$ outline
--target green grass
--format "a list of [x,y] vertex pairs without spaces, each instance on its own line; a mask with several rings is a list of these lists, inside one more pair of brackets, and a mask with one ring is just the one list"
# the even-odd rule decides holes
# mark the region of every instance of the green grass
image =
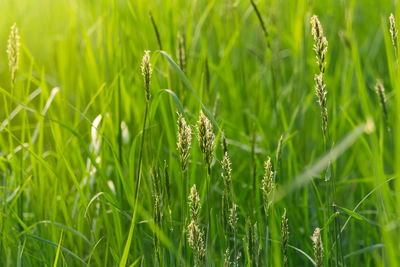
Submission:
[[[207,173],[194,126],[187,175],[186,197],[195,183],[201,198],[200,228],[212,230],[208,234],[207,265],[222,266],[228,243],[224,237],[221,201],[223,186],[221,163],[223,156],[222,131],[227,140],[231,162],[233,199],[238,206],[237,251],[241,253],[239,266],[248,266],[255,249],[247,251],[247,219],[257,223],[262,266],[282,266],[281,239],[281,218],[286,207],[289,227],[288,266],[313,266],[313,246],[311,238],[316,227],[321,227],[325,254],[324,266],[396,266],[400,260],[400,180],[400,135],[399,131],[400,81],[390,34],[388,17],[391,12],[400,19],[400,9],[393,1],[255,1],[266,28],[264,32],[250,0],[221,0],[199,1],[170,0],[28,1],[5,1],[0,2],[0,118],[3,125],[0,130],[0,266],[157,266],[153,237],[155,232],[160,240],[160,266],[193,266],[194,255],[182,230],[190,221],[182,222],[182,197],[184,188],[177,149],[177,111],[181,112],[190,125],[196,126],[201,108],[212,122],[216,139],[209,194],[206,189]],[[320,108],[315,95],[314,74],[318,72],[311,32],[310,17],[317,14],[329,43],[324,78],[327,90],[328,126],[331,143],[326,152],[322,133]],[[261,183],[264,172],[263,163],[269,155],[277,172],[275,200],[268,215],[268,236],[262,200]],[[7,38],[15,22],[21,36],[20,59],[15,88],[11,91],[7,54]],[[143,127],[146,105],[144,84],[140,66],[144,50],[151,50],[152,77],[151,96],[144,133]],[[151,167],[161,179],[163,217],[160,228],[153,221]],[[387,125],[374,87],[378,78],[382,80],[386,91],[388,120]],[[327,203],[325,173],[330,165],[335,191],[334,207]],[[178,32],[185,37],[186,74],[178,68]],[[168,164],[171,199],[172,223],[169,217],[165,184],[164,161]],[[340,245],[336,249],[331,231],[342,228]],[[283,136],[279,169],[276,157],[279,140]],[[150,10],[158,30],[162,52],[149,14]],[[211,221],[207,222],[207,202],[210,206]],[[140,188],[135,186],[140,174]],[[123,120],[127,128],[118,127]],[[138,169],[141,160],[141,175]]]

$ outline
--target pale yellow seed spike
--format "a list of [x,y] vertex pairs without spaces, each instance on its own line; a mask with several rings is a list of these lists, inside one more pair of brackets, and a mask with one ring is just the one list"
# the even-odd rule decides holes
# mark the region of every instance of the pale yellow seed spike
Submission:
[[142,59],[142,63],[141,68],[144,79],[146,94],[146,100],[149,101],[150,99],[150,83],[152,72],[152,67],[150,61],[150,50],[144,50],[145,53]]
[[14,23],[11,29],[8,41],[7,51],[9,68],[11,73],[11,86],[14,87],[15,83],[16,73],[18,69],[19,61],[19,56],[20,38],[16,24]]
[[178,118],[177,122],[178,130],[178,136],[177,149],[179,153],[180,160],[182,172],[186,170],[188,160],[191,146],[192,134],[191,129],[189,125],[187,125],[186,121],[183,116],[179,113],[178,114]]
[[324,252],[321,236],[320,228],[316,228],[313,234],[312,239],[313,243],[314,255],[316,266],[317,267],[321,267],[323,263]]
[[201,151],[203,152],[205,161],[208,166],[212,166],[211,165],[213,158],[213,152],[214,148],[215,136],[213,132],[213,128],[211,123],[209,119],[204,115],[203,111],[200,111],[200,115],[197,128],[198,132],[198,139],[200,146]]
[[396,27],[395,18],[393,14],[391,13],[389,17],[390,29],[390,31],[393,47],[394,45],[395,53],[397,53],[397,35],[398,33]]

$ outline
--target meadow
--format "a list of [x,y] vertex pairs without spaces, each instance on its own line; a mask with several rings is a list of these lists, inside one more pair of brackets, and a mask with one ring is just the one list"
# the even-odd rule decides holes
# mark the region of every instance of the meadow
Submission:
[[85,0],[0,0],[0,266],[284,266],[400,266],[400,90],[399,45],[396,18],[400,22],[400,8],[397,1],[350,0],[336,1],[287,0],[279,1],[247,0]]

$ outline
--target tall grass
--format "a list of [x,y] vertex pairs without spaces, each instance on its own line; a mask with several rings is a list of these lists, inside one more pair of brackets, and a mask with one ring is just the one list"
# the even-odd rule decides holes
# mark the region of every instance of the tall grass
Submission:
[[0,266],[355,266],[395,266],[400,262],[399,235],[400,199],[399,164],[400,146],[399,121],[400,94],[397,27],[398,7],[396,3],[368,1],[206,1],[140,1],[124,0],[76,1],[0,1],[0,94],[0,123]]

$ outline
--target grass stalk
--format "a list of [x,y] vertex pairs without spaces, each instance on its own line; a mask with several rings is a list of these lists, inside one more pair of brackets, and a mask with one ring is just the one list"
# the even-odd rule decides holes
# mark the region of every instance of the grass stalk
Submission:
[[150,61],[150,51],[146,51],[142,59],[142,65],[141,67],[144,80],[145,90],[145,111],[142,130],[142,134],[139,152],[139,155],[137,171],[135,185],[135,195],[134,197],[135,201],[135,205],[134,209],[137,210],[137,203],[140,185],[141,183],[141,177],[142,173],[141,169],[142,165],[143,152],[145,137],[146,130],[146,126],[148,114],[150,99],[150,84],[152,72],[152,67]]
[[[316,52],[317,62],[320,73],[315,76],[316,85],[315,90],[318,101],[321,108],[322,127],[324,146],[325,153],[329,153],[331,142],[328,127],[328,117],[327,100],[326,98],[327,92],[325,87],[324,76],[326,65],[326,55],[328,47],[328,42],[325,37],[322,26],[316,15],[314,15],[311,19],[310,23],[312,24],[312,34],[314,38],[314,51]],[[326,189],[326,206],[327,214],[326,218],[328,218],[332,215],[331,209],[335,204],[335,200],[336,190],[335,179],[332,174],[333,170],[332,166],[332,162],[329,162],[325,175]],[[341,235],[338,231],[340,228],[340,223],[337,215],[334,219],[334,227],[329,226],[329,235],[336,249],[336,265],[339,266],[339,264],[344,265],[341,244]]]
[[140,145],[138,161],[138,169],[136,174],[136,178],[135,187],[136,188],[135,193],[135,204],[137,199],[140,186],[141,178],[141,171],[142,163],[143,151],[145,136],[147,119],[149,106],[149,101],[146,101],[144,118],[143,123],[142,131],[142,135]]
[[[200,112],[200,116],[197,127],[198,134],[198,138],[200,149],[203,154],[204,161],[206,170],[206,195],[207,217],[207,222],[206,245],[206,252],[209,248],[209,241],[211,229],[211,224],[210,220],[211,218],[209,201],[210,203],[210,194],[211,172],[211,166],[213,159],[213,153],[215,141],[215,136],[213,132],[213,128],[211,123],[209,119],[205,116],[202,110]],[[209,257],[206,258],[208,264]]]

